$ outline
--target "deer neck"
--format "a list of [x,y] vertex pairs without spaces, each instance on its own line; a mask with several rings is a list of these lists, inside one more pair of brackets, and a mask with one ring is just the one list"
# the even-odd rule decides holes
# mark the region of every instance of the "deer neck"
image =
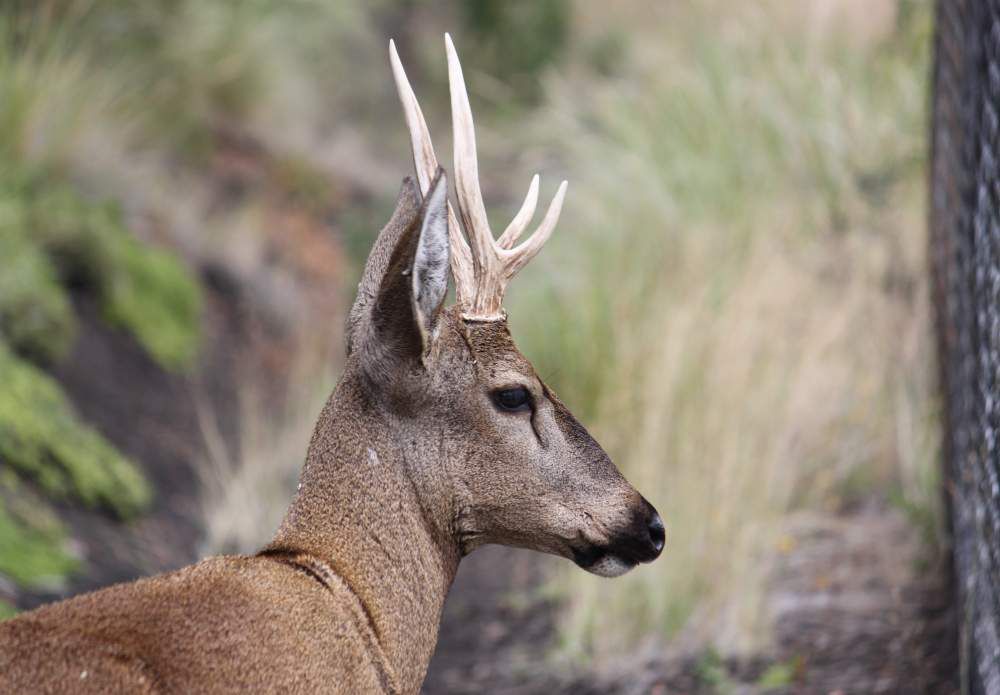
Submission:
[[305,553],[325,564],[350,587],[362,605],[395,682],[403,692],[417,692],[433,653],[444,602],[457,570],[461,552],[452,532],[451,496],[434,488],[436,478],[428,470],[437,462],[430,460],[440,447],[421,447],[419,436],[401,436],[367,395],[359,379],[347,374],[326,405],[315,429],[295,500],[271,544],[264,551]]

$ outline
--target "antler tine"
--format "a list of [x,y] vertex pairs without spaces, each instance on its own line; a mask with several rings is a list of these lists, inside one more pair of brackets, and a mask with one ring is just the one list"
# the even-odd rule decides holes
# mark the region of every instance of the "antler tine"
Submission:
[[[498,240],[494,238],[489,226],[478,178],[478,164],[474,125],[462,69],[451,37],[445,33],[454,137],[455,179],[458,207],[458,217],[452,205],[448,205],[448,227],[451,250],[451,268],[455,281],[457,301],[466,320],[489,321],[504,319],[502,301],[508,280],[534,257],[551,235],[559,218],[568,182],[563,181],[536,231],[518,246],[514,246],[535,214],[538,200],[539,175],[533,177],[521,208]],[[400,61],[394,42],[390,40],[390,62],[409,131],[417,175],[422,193],[427,193],[438,167],[426,122]]]
[[567,188],[569,183],[564,180],[560,185],[541,223],[532,235],[518,246],[506,252],[502,252],[506,259],[504,266],[504,274],[507,279],[511,278],[533,258],[550,237],[558,221]]
[[531,181],[527,195],[522,206],[511,222],[498,239],[497,244],[500,249],[510,249],[521,235],[534,215],[537,204],[538,194],[539,175],[535,174]]
[[490,269],[491,259],[495,257],[494,240],[490,230],[479,184],[477,154],[474,125],[462,70],[458,57],[450,36],[446,32],[445,37],[452,111],[455,167],[455,183],[458,200],[459,214],[465,226],[473,252],[473,259],[478,269]]
[[389,47],[391,68],[399,97],[403,107],[405,118],[410,135],[416,173],[422,194],[426,194],[436,172],[438,165],[426,122],[398,55],[394,40],[390,39]]
[[[405,118],[410,135],[415,168],[421,193],[426,194],[435,175],[438,165],[427,125],[399,57],[394,41],[390,40],[390,62],[399,97],[403,107]],[[456,288],[456,298],[459,303],[471,301],[475,293],[475,284],[471,252],[462,232],[454,211],[449,202],[448,207],[448,228],[451,250],[451,266]]]

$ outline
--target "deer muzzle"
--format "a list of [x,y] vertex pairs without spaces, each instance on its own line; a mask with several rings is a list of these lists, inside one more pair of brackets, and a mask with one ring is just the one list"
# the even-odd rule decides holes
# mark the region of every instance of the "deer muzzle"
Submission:
[[626,573],[638,564],[651,562],[659,557],[665,545],[665,528],[660,516],[654,507],[644,498],[640,498],[640,503],[632,515],[631,520],[625,527],[615,532],[607,543],[590,545],[584,548],[572,548],[573,558],[577,565],[590,572],[600,576],[613,577]]

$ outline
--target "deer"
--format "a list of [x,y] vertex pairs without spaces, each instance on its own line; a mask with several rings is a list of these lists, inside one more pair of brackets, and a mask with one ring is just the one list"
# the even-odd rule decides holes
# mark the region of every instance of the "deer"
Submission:
[[[665,543],[664,525],[654,507],[636,491],[515,346],[502,304],[507,285],[550,237],[559,218],[567,184],[563,181],[533,235],[517,243],[536,212],[539,178],[533,177],[523,205],[499,238],[490,231],[479,183],[474,124],[461,66],[451,38],[445,34],[454,143],[455,208],[449,200],[448,178],[436,159],[429,131],[394,44],[390,42],[390,63],[409,133],[417,179],[404,178],[393,215],[374,241],[347,322],[344,373],[318,417],[292,504],[272,540],[256,554],[212,557],[177,571],[118,585],[45,606],[0,623],[0,692],[146,693],[249,692],[418,693],[435,648],[444,603],[462,558],[485,544],[503,544],[561,556],[594,574],[612,578],[659,557]],[[456,302],[445,307],[450,274]]]

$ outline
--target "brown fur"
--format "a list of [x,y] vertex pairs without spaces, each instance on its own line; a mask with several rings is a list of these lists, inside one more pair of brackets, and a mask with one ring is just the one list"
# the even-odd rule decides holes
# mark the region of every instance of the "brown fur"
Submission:
[[[273,541],[255,557],[216,557],[173,573],[113,587],[38,609],[0,624],[0,692],[418,692],[432,654],[444,601],[461,557],[484,543],[503,543],[562,555],[593,571],[616,571],[656,557],[663,542],[655,543],[656,513],[619,473],[601,449],[544,384],[515,347],[504,322],[467,322],[455,308],[437,309],[415,321],[410,276],[424,214],[413,182],[405,181],[396,212],[372,250],[349,323],[347,365],[316,426],[296,497]],[[527,388],[535,405],[529,412],[503,412],[493,400],[493,390],[515,386]]]

